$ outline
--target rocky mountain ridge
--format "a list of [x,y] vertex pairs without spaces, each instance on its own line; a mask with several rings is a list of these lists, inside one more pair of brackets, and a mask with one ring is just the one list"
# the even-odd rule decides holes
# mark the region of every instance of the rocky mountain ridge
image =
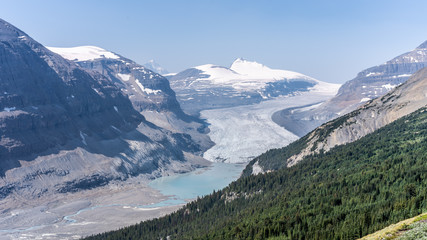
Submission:
[[79,46],[81,47],[63,48],[47,47],[51,50],[68,59],[73,61],[86,70],[93,71],[104,76],[116,85],[131,101],[135,109],[139,111],[147,120],[171,132],[172,136],[182,142],[181,147],[186,151],[192,152],[199,155],[213,144],[205,133],[206,131],[204,124],[200,119],[188,115],[183,112],[176,98],[175,92],[170,88],[169,81],[164,77],[140,65],[135,62],[120,55],[95,46]]
[[152,71],[138,64],[131,60],[117,54],[95,46],[80,46],[78,47],[65,48],[49,47],[47,48],[54,52],[86,69],[94,71],[103,75],[108,78],[126,94],[133,104],[136,110],[141,111],[145,110],[166,111],[172,111],[178,114],[183,114],[176,99],[175,94],[170,87],[168,81],[159,74]]
[[148,121],[134,108],[128,98],[110,79],[95,71],[88,71],[50,51],[23,32],[5,21],[0,20],[0,131],[1,135],[0,148],[0,199],[12,200],[16,197],[30,199],[61,193],[78,191],[104,185],[114,180],[122,180],[137,175],[158,176],[174,172],[188,171],[208,163],[193,154],[198,151],[196,144],[191,145],[192,140],[182,135],[176,135]]
[[[417,110],[427,105],[427,69],[422,69],[411,77],[408,81],[384,96],[373,100],[369,102],[350,114],[322,126],[317,130],[311,133],[308,138],[309,140],[306,148],[299,154],[295,155],[288,159],[288,166],[292,166],[309,154],[329,151],[333,147],[355,141],[368,134],[392,122]],[[340,122],[341,126],[330,129],[328,135],[319,136],[319,131],[329,128],[337,123],[335,122]]]
[[363,103],[376,98],[382,96],[397,86],[405,82],[413,74],[419,70],[427,66],[427,41],[411,51],[403,54],[383,64],[369,68],[359,73],[356,78],[345,83],[339,90],[336,96],[324,105],[326,105],[337,113],[341,115],[349,112],[355,109]]
[[337,117],[342,116],[354,110],[368,101],[384,95],[399,85],[405,82],[413,74],[417,71],[427,66],[427,41],[413,50],[396,57],[380,65],[372,67],[362,71],[353,79],[347,82],[340,87],[336,96],[314,108],[285,110],[276,113],[273,117],[278,124],[293,132],[297,132],[299,136],[303,136],[316,127],[328,121]]
[[387,94],[383,96],[368,102],[354,111],[336,119],[324,124],[297,141],[287,147],[288,151],[283,156],[282,162],[278,163],[271,163],[267,160],[254,159],[247,167],[253,173],[258,173],[272,170],[276,170],[283,167],[289,167],[296,164],[307,156],[317,153],[324,153],[337,146],[353,142],[382,127],[427,105],[427,67],[415,73],[409,80],[397,87]]

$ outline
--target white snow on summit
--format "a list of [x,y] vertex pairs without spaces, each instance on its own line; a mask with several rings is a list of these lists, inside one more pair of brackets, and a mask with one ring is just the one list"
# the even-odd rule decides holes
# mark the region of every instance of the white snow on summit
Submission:
[[263,79],[271,79],[280,80],[285,78],[288,79],[304,79],[308,80],[317,81],[315,79],[299,73],[291,71],[281,70],[272,69],[262,64],[258,63],[254,61],[249,61],[242,58],[238,58],[231,65],[230,69],[238,73],[252,78]]
[[194,67],[194,68],[199,70],[203,72],[202,74],[205,74],[210,76],[206,78],[204,77],[197,79],[203,81],[208,80],[215,84],[238,82],[245,79],[246,78],[228,68],[223,67],[211,64],[204,64],[206,65],[202,65]]
[[285,79],[289,81],[300,80],[311,82],[317,84],[310,90],[312,91],[326,93],[335,95],[341,85],[339,84],[333,84],[320,81],[300,73],[284,70],[272,69],[264,65],[253,61],[249,61],[238,57],[232,64],[230,68],[220,66],[211,64],[207,64],[194,67],[196,69],[200,70],[204,76],[197,79],[196,81],[201,82],[206,81],[218,85],[227,85],[231,86],[237,90],[247,91],[260,89],[266,86],[267,83],[279,81]]
[[54,52],[69,60],[76,61],[86,61],[98,59],[103,58],[117,59],[121,57],[113,53],[101,48],[94,46],[79,46],[77,47],[62,48],[56,47],[47,47],[50,51]]
[[169,73],[166,69],[161,66],[156,62],[153,59],[151,60],[145,64],[143,66],[153,71],[162,75],[165,75]]

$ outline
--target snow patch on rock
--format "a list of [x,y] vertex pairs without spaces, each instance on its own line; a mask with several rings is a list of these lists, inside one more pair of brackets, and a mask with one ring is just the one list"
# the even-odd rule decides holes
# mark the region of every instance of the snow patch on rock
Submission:
[[386,91],[389,91],[393,89],[397,86],[399,85],[386,84],[381,86],[386,89],[388,90]]
[[4,111],[9,112],[17,110],[16,109],[16,107],[4,107]]
[[86,139],[85,138],[85,134],[81,131],[80,130],[80,135],[82,143],[85,145],[87,145]]
[[141,90],[141,91],[146,93],[149,94],[157,94],[161,92],[161,90],[154,90],[149,88],[145,88],[139,81],[137,78],[136,81],[135,81]]
[[124,81],[129,81],[131,76],[130,74],[124,74],[118,73],[117,76]]
[[265,172],[263,171],[262,167],[259,164],[257,160],[253,165],[252,168],[252,174],[255,175],[261,174]]

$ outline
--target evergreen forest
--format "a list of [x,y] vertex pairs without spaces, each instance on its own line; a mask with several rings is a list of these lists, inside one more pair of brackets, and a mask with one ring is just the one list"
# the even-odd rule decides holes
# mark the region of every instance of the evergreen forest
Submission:
[[[92,236],[87,238],[92,240],[101,239],[293,239],[357,239],[391,224],[417,215],[427,210],[427,108],[423,108],[412,114],[402,118],[352,143],[336,147],[328,152],[309,156],[293,167],[280,169],[266,174],[244,175],[227,187],[189,203],[181,209],[164,217],[151,220],[115,231]],[[270,151],[259,157],[270,158],[276,162],[284,161],[284,149],[292,150],[287,148]]]

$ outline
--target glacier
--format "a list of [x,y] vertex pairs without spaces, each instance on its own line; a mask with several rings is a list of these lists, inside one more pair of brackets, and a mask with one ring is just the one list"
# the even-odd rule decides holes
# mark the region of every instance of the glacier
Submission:
[[239,163],[247,162],[269,149],[283,147],[298,139],[298,136],[275,123],[271,118],[274,113],[283,109],[314,104],[325,101],[331,97],[330,94],[323,92],[305,92],[293,96],[279,97],[272,100],[268,100],[257,104],[238,106],[234,107],[208,110],[201,111],[201,116],[208,122],[210,131],[208,134],[215,145],[204,153],[203,157],[208,160],[214,162]]

